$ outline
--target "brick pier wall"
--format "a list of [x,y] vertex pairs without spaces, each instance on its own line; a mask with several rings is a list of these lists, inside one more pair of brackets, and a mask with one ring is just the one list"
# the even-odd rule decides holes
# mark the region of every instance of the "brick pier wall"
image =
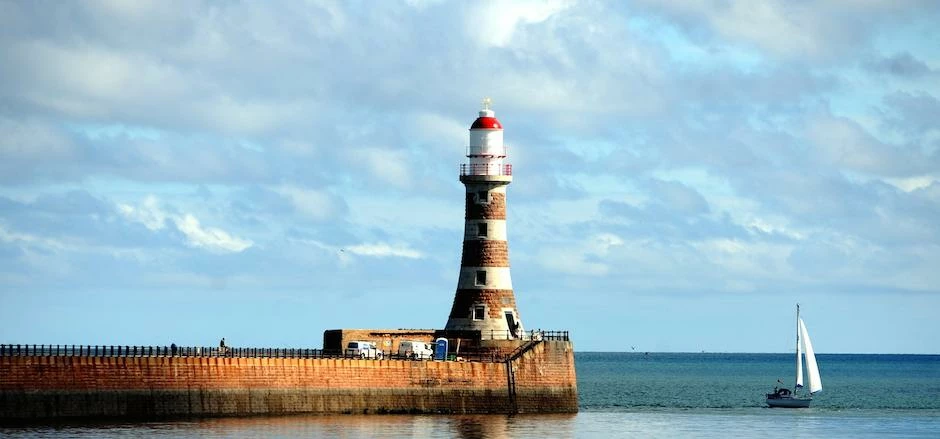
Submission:
[[[394,360],[140,357],[134,358],[25,356],[21,357],[0,357],[0,421],[80,417],[118,417],[151,418],[183,416],[236,416],[266,414],[314,413],[503,413],[513,411],[509,396],[506,363],[451,362]],[[565,341],[544,341],[513,362],[516,384],[516,408],[523,413],[568,413],[577,411],[577,391],[572,344]]]

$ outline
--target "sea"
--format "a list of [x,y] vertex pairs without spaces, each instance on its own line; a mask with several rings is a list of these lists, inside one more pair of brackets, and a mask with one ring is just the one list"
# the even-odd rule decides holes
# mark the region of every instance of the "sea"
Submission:
[[816,354],[824,387],[815,397],[810,409],[766,408],[763,395],[772,391],[778,379],[791,388],[795,378],[794,354],[698,353],[616,353],[580,352],[576,354],[580,412],[573,415],[307,415],[267,417],[195,419],[150,422],[89,421],[0,427],[0,437],[23,438],[199,438],[536,438],[878,438],[940,438],[940,355],[868,355]]

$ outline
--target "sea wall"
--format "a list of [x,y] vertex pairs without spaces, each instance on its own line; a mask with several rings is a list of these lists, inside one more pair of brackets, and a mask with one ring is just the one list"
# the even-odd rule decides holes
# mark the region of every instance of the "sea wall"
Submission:
[[151,418],[193,416],[237,416],[262,414],[329,413],[559,413],[577,412],[577,393],[573,350],[570,341],[542,341],[511,363],[511,374],[505,362],[481,362],[333,359],[240,358],[10,356],[0,357],[0,421],[84,417],[112,417]]

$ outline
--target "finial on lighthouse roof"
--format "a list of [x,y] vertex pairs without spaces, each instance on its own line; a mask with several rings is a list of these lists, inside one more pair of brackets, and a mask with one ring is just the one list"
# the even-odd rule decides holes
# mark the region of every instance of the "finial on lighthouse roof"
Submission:
[[479,117],[494,117],[495,113],[491,110],[492,100],[490,97],[484,97],[482,101],[482,107],[479,113]]

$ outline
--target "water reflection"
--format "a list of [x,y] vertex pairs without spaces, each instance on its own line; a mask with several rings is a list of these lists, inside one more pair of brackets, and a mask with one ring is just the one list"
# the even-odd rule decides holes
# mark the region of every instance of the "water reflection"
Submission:
[[512,416],[496,415],[452,416],[436,415],[298,416],[206,419],[142,423],[60,423],[51,425],[5,426],[0,421],[0,438],[126,438],[130,437],[163,438],[368,438],[516,438],[520,439],[641,437],[646,438],[704,437],[745,438],[774,436],[783,431],[795,431],[797,436],[869,438],[900,437],[935,437],[940,428],[940,414],[935,410],[866,410],[858,412],[832,411],[781,411],[772,409],[755,408],[751,409],[663,409],[615,412],[583,412],[577,415],[526,415]]
[[507,427],[507,418],[503,416],[461,416],[453,419],[452,424],[454,430],[455,436],[464,439],[503,438],[508,437],[506,429]]
[[573,433],[576,415],[572,414],[564,414],[562,415],[517,415],[513,416],[501,415],[481,415],[455,416],[447,418],[451,427],[449,437],[458,437],[464,439],[531,437],[542,438],[546,437],[559,438],[574,437]]
[[49,425],[36,425],[20,428],[0,428],[0,436],[40,438],[63,437],[125,438],[129,436],[141,436],[157,438],[197,437],[216,438],[264,437],[269,438],[322,437],[351,439],[360,438],[458,438],[467,439],[527,437],[531,438],[560,437],[574,437],[575,415],[452,415],[299,415],[295,416],[232,418],[215,418],[137,423],[96,422],[60,423]]

